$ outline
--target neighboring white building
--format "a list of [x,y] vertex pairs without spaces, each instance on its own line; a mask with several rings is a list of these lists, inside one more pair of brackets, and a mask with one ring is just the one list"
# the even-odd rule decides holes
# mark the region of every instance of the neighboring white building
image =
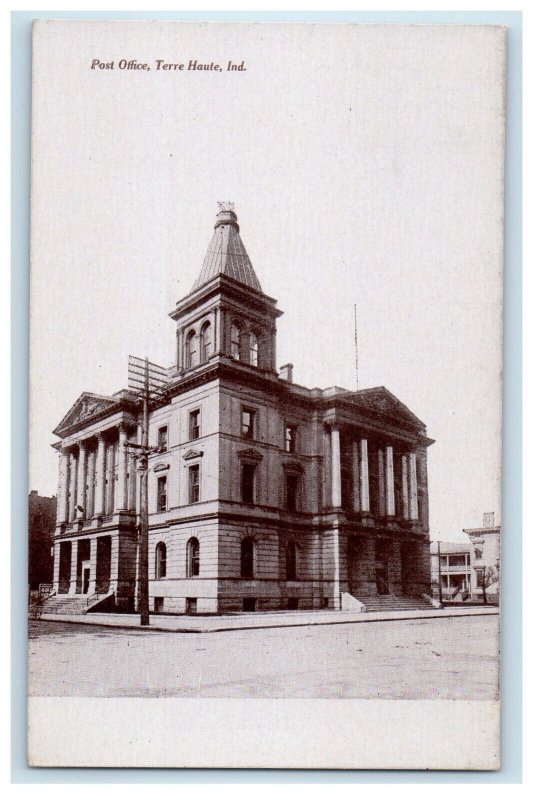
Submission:
[[500,526],[495,524],[493,511],[483,514],[483,526],[479,528],[463,529],[464,533],[469,536],[471,552],[472,584],[472,594],[479,599],[484,599],[484,594],[489,601],[499,601],[500,587]]
[[443,601],[459,601],[499,602],[500,550],[500,526],[494,525],[494,512],[483,514],[483,527],[463,530],[465,536],[463,542],[447,542],[443,541],[431,543],[431,573],[433,596],[439,597],[439,576]]
[[[462,543],[441,541],[431,543],[431,572],[433,595],[447,601],[462,602],[470,596],[471,588],[470,543]],[[441,591],[439,594],[439,578],[440,577]]]

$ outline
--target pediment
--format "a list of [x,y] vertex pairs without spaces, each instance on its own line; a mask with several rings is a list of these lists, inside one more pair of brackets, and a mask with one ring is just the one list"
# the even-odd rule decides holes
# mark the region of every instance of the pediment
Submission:
[[303,473],[305,469],[299,461],[291,460],[292,461],[287,461],[283,463],[283,467],[286,471],[290,472],[294,472]]
[[425,428],[424,424],[413,412],[385,387],[377,387],[372,389],[362,390],[350,396],[350,403],[372,411],[382,416],[402,421],[418,429]]
[[253,448],[249,448],[238,451],[238,458],[243,459],[250,461],[258,461],[262,460],[263,456],[259,451]]
[[159,463],[153,468],[154,473],[162,472],[165,471],[169,470],[170,466],[170,464],[166,463]]
[[183,459],[185,460],[189,460],[201,457],[203,456],[203,451],[200,450],[190,449],[183,455]]
[[116,400],[112,398],[91,393],[84,392],[73,405],[58,425],[54,431],[59,436],[59,432],[79,424],[84,423],[103,412],[111,409],[116,406]]

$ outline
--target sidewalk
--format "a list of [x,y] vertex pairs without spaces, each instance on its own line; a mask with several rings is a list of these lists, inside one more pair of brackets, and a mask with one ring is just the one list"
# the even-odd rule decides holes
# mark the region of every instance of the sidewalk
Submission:
[[391,621],[489,615],[499,615],[499,608],[490,607],[456,608],[358,613],[346,611],[327,611],[323,610],[290,612],[284,611],[263,613],[257,612],[207,616],[171,616],[150,614],[150,627],[141,627],[139,614],[88,614],[84,615],[42,614],[41,620],[144,630],[185,633],[209,633],[227,631],[272,628]]

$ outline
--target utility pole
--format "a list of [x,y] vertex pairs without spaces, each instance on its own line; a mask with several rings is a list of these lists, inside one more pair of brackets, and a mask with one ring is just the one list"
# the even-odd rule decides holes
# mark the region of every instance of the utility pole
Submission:
[[438,572],[439,594],[439,601],[442,606],[442,591],[441,568],[440,545],[440,539],[437,543],[438,565]]
[[355,303],[354,305],[354,327],[355,349],[355,362],[356,384],[356,391],[360,390],[359,389],[359,367],[358,344],[357,317],[357,308]]
[[141,445],[128,443],[128,446],[139,450],[137,470],[140,476],[139,540],[139,609],[141,626],[148,626],[150,622],[149,601],[149,576],[148,572],[149,558],[148,471],[148,457],[150,453],[159,452],[159,447],[149,447],[149,403],[151,395],[160,394],[164,388],[166,381],[166,371],[161,367],[150,362],[146,356],[143,360],[130,356],[128,367],[128,386],[142,396]]
[[145,357],[144,373],[143,410],[141,436],[142,455],[140,461],[140,518],[139,545],[140,549],[139,556],[139,606],[141,627],[149,625],[149,612],[148,547],[149,543],[148,528],[148,446],[149,438],[148,434],[149,424],[149,368],[148,359]]

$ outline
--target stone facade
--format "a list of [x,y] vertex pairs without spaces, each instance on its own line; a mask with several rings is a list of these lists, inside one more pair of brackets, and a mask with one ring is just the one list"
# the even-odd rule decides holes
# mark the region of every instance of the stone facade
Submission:
[[[430,590],[427,469],[426,450],[431,443],[423,423],[383,386],[354,392],[339,388],[309,389],[292,382],[292,365],[276,370],[276,301],[264,294],[246,253],[232,207],[223,204],[200,276],[191,291],[170,314],[176,323],[176,363],[168,370],[164,392],[150,404],[150,444],[158,450],[149,457],[149,589],[151,610],[180,613],[299,608],[339,608],[343,592],[360,599],[380,594],[417,596]],[[60,437],[58,515],[54,553],[54,585],[57,593],[112,595],[118,608],[135,608],[138,588],[137,522],[139,495],[135,444],[140,443],[140,401],[132,391],[122,391],[108,398],[84,393],[54,431]]]

